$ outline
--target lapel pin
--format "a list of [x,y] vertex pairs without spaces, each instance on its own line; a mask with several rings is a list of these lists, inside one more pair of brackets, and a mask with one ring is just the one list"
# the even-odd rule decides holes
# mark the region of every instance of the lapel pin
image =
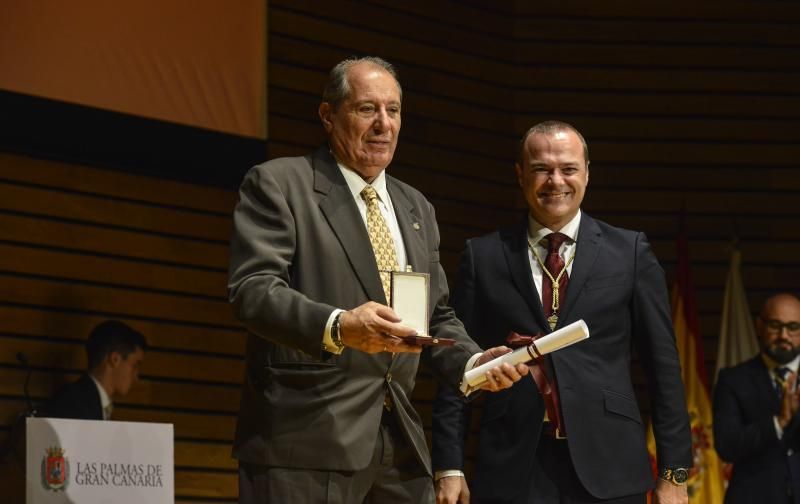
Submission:
[[412,225],[412,226],[415,230],[419,230],[420,228],[420,224],[418,222],[414,222]]

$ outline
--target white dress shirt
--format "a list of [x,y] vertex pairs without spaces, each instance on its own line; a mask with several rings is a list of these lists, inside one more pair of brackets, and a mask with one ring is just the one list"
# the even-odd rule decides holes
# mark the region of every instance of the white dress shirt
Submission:
[[[535,286],[541,302],[542,300],[542,285],[544,274],[543,270],[532,251],[535,250],[542,262],[546,261],[548,250],[546,236],[554,232],[538,222],[529,214],[528,233],[528,256]],[[576,249],[576,245],[580,223],[581,215],[580,209],[577,213],[559,232],[570,238],[560,246],[559,253],[567,266],[567,274],[571,275],[572,263],[568,263],[570,258]],[[434,481],[449,477],[463,477],[464,473],[460,470],[449,469],[434,472]],[[471,369],[479,355],[471,358],[467,365],[466,369]],[[548,421],[546,412],[543,420]],[[462,383],[461,391],[466,392]]]
[[[367,185],[371,185],[375,190],[378,196],[378,205],[393,239],[397,258],[400,271],[405,271],[407,264],[407,258],[403,239],[392,203],[387,190],[385,170],[380,173],[371,183],[367,183],[358,173],[341,164],[337,163],[357,206],[365,227],[367,227],[367,208],[366,203],[360,193]],[[327,321],[324,331],[322,344],[326,350],[338,354],[344,349],[338,349],[333,342],[331,335],[331,330],[334,319],[343,310],[337,309],[332,312]]]
[[[800,356],[798,356],[788,363],[783,365],[778,364],[762,354],[763,359],[768,369],[770,380],[774,385],[776,376],[775,369],[779,367],[787,367],[796,375],[800,366]],[[783,431],[778,420],[778,416],[773,416],[773,421],[778,439],[782,439],[783,435]],[[789,454],[791,454],[793,450],[789,449]],[[796,389],[798,384],[796,382]]]
[[[528,254],[529,259],[534,282],[541,301],[542,301],[542,285],[544,273],[542,268],[534,256],[532,249],[534,249],[543,263],[545,262],[548,252],[546,236],[555,232],[545,227],[529,215],[529,222],[528,239],[529,243]],[[567,266],[567,274],[571,276],[573,264],[569,261],[576,249],[581,217],[580,209],[577,213],[559,232],[567,236],[570,239],[563,242],[559,250],[559,254]]]
[[366,203],[361,195],[362,190],[368,185],[371,185],[375,190],[379,199],[379,207],[394,241],[397,258],[400,271],[405,271],[407,263],[406,253],[403,239],[392,203],[387,188],[385,171],[383,171],[369,184],[357,173],[339,164],[340,169],[355,201],[366,230],[367,224],[367,208]]

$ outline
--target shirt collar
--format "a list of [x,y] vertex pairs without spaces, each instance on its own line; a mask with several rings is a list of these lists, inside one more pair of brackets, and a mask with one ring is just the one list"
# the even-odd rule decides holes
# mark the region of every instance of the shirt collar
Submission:
[[[528,234],[531,241],[534,244],[541,242],[546,236],[554,232],[537,221],[529,214],[528,217]],[[580,208],[577,213],[559,232],[565,235],[575,243],[577,240],[581,217]]]
[[100,397],[101,402],[101,406],[104,411],[106,410],[108,406],[112,405],[112,402],[107,392],[97,379],[93,375],[89,374],[96,386]]
[[793,360],[788,363],[784,364],[779,364],[762,352],[761,355],[763,361],[767,367],[770,372],[774,372],[775,369],[779,367],[786,367],[790,369],[793,373],[797,373],[798,369],[800,366],[800,355],[796,356]]
[[388,205],[389,200],[387,190],[385,170],[382,170],[376,178],[369,184],[355,171],[340,163],[336,162],[353,196],[357,200],[361,200],[361,192],[367,185],[371,185],[377,193],[379,198],[383,203]]

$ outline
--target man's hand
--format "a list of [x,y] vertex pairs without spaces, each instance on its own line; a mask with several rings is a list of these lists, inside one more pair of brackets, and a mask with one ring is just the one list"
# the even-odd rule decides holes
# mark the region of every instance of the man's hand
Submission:
[[466,481],[463,476],[452,476],[439,479],[436,483],[436,504],[469,504],[470,500],[470,492]]
[[788,376],[784,386],[780,413],[778,417],[778,422],[781,428],[785,428],[800,408],[800,399],[796,390],[796,386],[797,374],[792,372]]
[[[487,381],[482,385],[479,388],[495,392],[511,387],[516,382],[529,373],[529,368],[528,364],[518,364],[515,366],[505,363],[500,366],[495,367],[489,370],[486,374]],[[500,346],[486,350],[476,362],[475,367],[479,366],[511,351],[508,347]]]
[[676,485],[658,477],[656,487],[653,493],[653,504],[688,504],[688,494],[686,485]]
[[381,352],[404,353],[402,352],[418,353],[422,350],[421,346],[404,342],[399,336],[412,336],[416,334],[415,329],[400,324],[400,319],[390,307],[371,301],[350,310],[342,313],[339,320],[342,343],[346,346],[371,354]]

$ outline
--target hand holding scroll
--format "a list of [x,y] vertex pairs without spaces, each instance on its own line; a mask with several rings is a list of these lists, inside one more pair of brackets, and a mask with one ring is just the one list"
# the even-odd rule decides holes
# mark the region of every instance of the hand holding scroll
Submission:
[[[477,388],[485,388],[495,391],[491,386],[485,387],[486,381],[498,381],[496,374],[497,369],[516,369],[541,356],[573,344],[589,337],[588,327],[582,319],[534,341],[529,345],[510,352],[506,347],[497,347],[486,351],[479,360],[477,366],[465,373],[465,378],[470,387]],[[486,355],[490,353],[495,357],[487,360]],[[500,390],[506,387],[496,389]]]

